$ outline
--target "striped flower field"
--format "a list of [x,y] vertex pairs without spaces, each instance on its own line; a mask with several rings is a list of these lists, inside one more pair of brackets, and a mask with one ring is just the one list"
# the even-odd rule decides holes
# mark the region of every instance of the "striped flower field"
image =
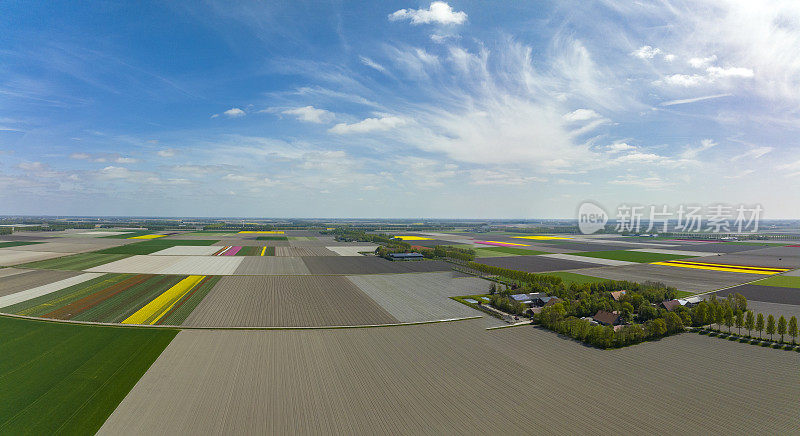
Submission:
[[213,254],[215,256],[275,256],[275,247],[247,246],[225,246]]
[[[132,320],[145,320],[147,324],[180,324],[202,300],[220,278],[216,276],[198,276],[127,274],[105,274],[94,279],[6,307],[0,308],[0,312],[55,319],[117,323]],[[155,316],[142,317],[145,307],[148,313],[153,312]]]

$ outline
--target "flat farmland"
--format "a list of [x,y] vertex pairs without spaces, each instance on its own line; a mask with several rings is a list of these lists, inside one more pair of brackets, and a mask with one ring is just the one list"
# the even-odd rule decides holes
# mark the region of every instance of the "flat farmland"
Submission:
[[611,259],[600,257],[579,256],[578,253],[572,254],[559,253],[557,254],[548,254],[542,255],[542,257],[572,261],[593,263],[598,265],[617,266],[631,265],[636,263],[634,262]]
[[794,305],[800,305],[800,289],[783,287],[759,285],[757,282],[752,284],[747,284],[726,289],[716,293],[719,296],[724,296],[735,293],[740,293],[749,300]]
[[578,272],[592,276],[614,280],[624,280],[636,282],[653,281],[661,282],[674,287],[678,289],[695,293],[711,291],[725,287],[733,286],[765,277],[763,275],[747,274],[732,272],[685,268],[680,268],[661,265],[640,264],[620,267],[602,267]]
[[524,249],[526,248],[500,247],[490,247],[475,247],[476,257],[506,257],[510,255],[535,255],[544,254],[547,253],[543,251]]
[[253,237],[248,238],[228,238],[220,240],[213,245],[222,246],[267,246],[284,247],[288,247],[289,245],[288,241],[276,241],[266,240],[268,241],[261,240],[257,240]]
[[693,256],[692,255],[680,254],[657,253],[640,251],[616,250],[611,251],[601,251],[574,253],[575,256],[589,257],[623,261],[641,263],[647,263],[670,260],[681,259]]
[[57,292],[62,289],[70,287],[96,278],[103,275],[96,273],[85,273],[63,279],[50,283],[38,286],[0,297],[0,305],[6,313],[13,313],[13,308],[20,304],[25,304],[23,302]]
[[324,247],[276,247],[275,255],[285,257],[319,256],[335,256],[338,254]]
[[[784,304],[758,301],[754,300],[748,300],[748,310],[751,310],[755,313],[761,313],[765,314],[765,318],[770,314],[774,315],[776,319],[783,315],[788,321],[793,315],[799,319],[800,319],[800,305]],[[757,331],[752,334],[757,335]]]
[[233,274],[236,275],[305,275],[310,274],[309,270],[301,258],[297,257],[254,256],[248,257],[240,257],[241,263]]
[[25,268],[50,269],[71,270],[79,271],[92,268],[97,266],[127,258],[130,255],[124,254],[111,254],[83,253],[65,256],[61,253],[62,257],[34,262],[22,264]]
[[750,245],[727,243],[718,242],[716,243],[699,243],[683,244],[674,249],[681,250],[707,252],[720,253],[732,253],[756,250],[763,247],[756,245]]
[[99,250],[116,245],[87,243],[82,242],[62,241],[58,241],[56,242],[45,242],[27,246],[8,248],[15,250],[35,251],[44,252],[66,253],[68,254],[81,253]]
[[[589,428],[598,433],[652,434],[758,433],[787,434],[797,431],[798,363],[795,354],[689,334],[685,334],[618,350],[597,350],[562,339],[558,335],[526,326],[492,331],[483,330],[482,319],[438,324],[367,329],[299,331],[181,331],[103,426],[99,434],[295,434],[299,432],[313,434],[582,434]],[[519,419],[534,410],[541,417],[558,417],[569,411],[567,419]],[[501,380],[513,380],[513,395]],[[608,398],[617,399],[614,407],[609,407]]]
[[585,268],[596,266],[596,264],[589,262],[583,262],[571,260],[558,259],[540,256],[513,256],[509,257],[481,258],[480,263],[495,266],[530,272],[540,272],[566,270]]
[[86,270],[93,272],[124,273],[150,274],[207,275],[224,275],[233,274],[245,258],[241,257],[203,256],[166,256],[137,255]]
[[10,267],[6,268],[0,268],[0,278],[7,277],[18,274],[20,274],[31,271],[32,270]]
[[468,295],[487,293],[491,282],[477,278],[454,278],[453,272],[436,272],[430,273],[355,275],[346,277],[360,289],[400,321],[405,322],[428,321],[473,316],[482,314],[467,306],[450,299],[451,296]]
[[155,239],[153,240],[147,240],[126,245],[106,249],[98,252],[104,254],[117,254],[142,255],[151,254],[171,247],[180,246],[209,246],[217,243],[217,240],[175,240]]
[[222,278],[209,294],[189,316],[184,324],[188,326],[312,326],[361,325],[395,323],[396,319],[343,276],[228,276]]
[[65,253],[48,252],[44,252],[24,250],[18,250],[11,248],[0,249],[0,266],[10,266],[19,265],[31,262],[41,261],[60,257],[65,255]]
[[40,286],[66,279],[81,274],[77,272],[66,271],[31,270],[11,270],[18,271],[14,274],[6,276],[0,276],[0,297],[6,296]]
[[366,252],[373,253],[377,247],[377,245],[364,245],[362,246],[331,246],[325,247],[330,251],[340,256],[363,256],[360,252]]
[[173,256],[177,255],[184,256],[211,256],[221,248],[217,246],[172,246],[152,253],[152,255],[165,256]]
[[0,392],[4,392],[0,405],[0,434],[94,434],[177,333],[177,330],[103,327],[46,322],[0,317],[0,329],[3,333],[0,345]]
[[735,265],[747,266],[791,269],[800,268],[800,257],[784,257],[765,255],[751,254],[749,251],[744,253],[741,252],[733,254],[727,254],[719,256],[711,256],[699,258],[687,259],[684,260],[711,263]]
[[448,263],[440,261],[391,261],[374,256],[348,257],[302,257],[311,274],[369,274],[392,273],[428,272],[437,271],[450,271],[451,267]]
[[21,246],[29,246],[43,243],[45,242],[36,242],[14,241],[1,241],[0,239],[0,248],[18,247]]

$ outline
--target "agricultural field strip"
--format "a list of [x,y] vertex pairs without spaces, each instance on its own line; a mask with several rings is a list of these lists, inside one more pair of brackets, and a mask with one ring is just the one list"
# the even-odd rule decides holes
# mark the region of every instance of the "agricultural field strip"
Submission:
[[23,250],[16,250],[9,248],[0,249],[0,265],[5,266],[10,266],[37,261],[46,260],[64,256],[72,253],[42,252]]
[[71,255],[66,255],[56,258],[26,263],[21,265],[27,268],[46,269],[75,270],[83,270],[129,257],[131,255],[125,254],[102,254],[95,252],[82,253]]
[[[795,355],[691,334],[685,334],[618,350],[598,350],[569,342],[550,332],[524,326],[487,332],[477,320],[397,328],[269,332],[181,331],[101,428],[99,434],[241,434],[290,434],[302,432],[325,434],[427,433],[448,434],[526,434],[530,433],[579,434],[589,428],[602,433],[658,434],[679,433],[793,433],[796,429],[796,399],[800,393]],[[518,392],[551,392],[546,401],[534,395],[509,395],[506,380],[512,380]],[[559,416],[569,409],[569,419],[523,420],[533,409],[540,416]],[[625,399],[621,407],[608,407],[608,398]],[[667,403],[671,413],[663,413]]]
[[782,268],[773,268],[733,265],[686,261],[672,260],[674,261],[653,262],[654,265],[662,265],[666,266],[709,270],[718,271],[735,272],[740,273],[770,275],[777,274],[788,271],[788,269]]
[[4,308],[16,304],[38,297],[46,295],[71,286],[85,282],[104,275],[100,273],[85,273],[77,276],[61,280],[45,285],[40,286],[6,296],[0,297],[0,311]]
[[237,257],[241,262],[238,267],[231,275],[307,275],[311,273],[301,257],[281,257],[266,255],[264,256],[259,256]]
[[28,269],[24,269],[9,267],[11,268],[0,268],[0,278],[8,277],[11,276],[28,272],[34,271],[36,270]]
[[187,256],[163,256],[135,255],[124,259],[88,269],[89,272],[132,273],[145,274],[166,274],[189,275],[229,275],[234,273],[245,257]]
[[627,251],[652,253],[672,255],[690,256],[694,257],[713,256],[717,255],[720,253],[708,252],[699,252],[683,250],[657,249],[655,248],[643,248],[639,249],[631,249]]
[[488,292],[489,282],[478,278],[453,278],[453,272],[435,272],[433,273],[412,273],[369,275],[350,275],[346,277],[366,294],[399,320],[404,322],[425,321],[475,315],[480,313],[449,298],[451,296],[479,294]]
[[[50,284],[65,279],[77,276],[81,273],[74,271],[52,270],[22,269],[8,268],[13,273],[0,278],[0,297],[13,294],[40,286]],[[0,272],[4,271],[0,268]]]
[[164,256],[171,255],[190,256],[208,256],[216,253],[220,248],[216,246],[174,246],[149,254],[152,256]]
[[762,278],[764,276],[743,274],[736,272],[716,271],[701,269],[675,268],[652,264],[639,264],[619,267],[602,267],[574,270],[574,272],[596,277],[614,280],[626,280],[635,282],[654,281],[661,282],[680,290],[695,293],[702,293],[714,291],[729,286],[734,286]]
[[[582,238],[575,238],[576,241],[592,243],[604,244],[619,245],[624,245],[646,247],[678,247],[681,245],[675,244],[660,243],[656,242],[652,243],[638,242],[634,242],[612,239],[604,239]],[[633,249],[630,251],[634,251]]]
[[274,276],[224,276],[183,323],[195,327],[296,327],[392,324],[399,321],[343,276]]
[[202,282],[206,277],[199,275],[190,275],[176,284],[154,299],[129,317],[122,321],[123,324],[155,324],[163,317],[182,299],[196,286]]
[[796,277],[800,276],[800,269],[797,269],[783,273],[783,275],[788,276]]
[[542,254],[541,257],[547,257],[551,258],[575,261],[582,262],[586,262],[610,266],[620,266],[636,264],[636,262],[632,262],[619,260],[600,258],[587,256],[583,256],[567,254]]

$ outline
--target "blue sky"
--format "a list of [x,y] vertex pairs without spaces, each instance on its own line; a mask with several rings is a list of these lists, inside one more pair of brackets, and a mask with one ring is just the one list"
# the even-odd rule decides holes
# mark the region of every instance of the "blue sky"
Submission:
[[799,218],[800,204],[795,200],[800,180],[800,7],[793,1],[754,2],[716,1],[702,2],[398,2],[5,2],[0,5],[0,174],[0,214],[224,216],[573,218],[578,203],[589,198],[611,210],[621,203],[660,204],[760,203],[766,218]]

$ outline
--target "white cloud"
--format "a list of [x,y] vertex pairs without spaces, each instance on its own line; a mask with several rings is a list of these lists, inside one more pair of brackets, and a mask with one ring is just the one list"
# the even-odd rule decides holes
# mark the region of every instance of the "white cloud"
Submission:
[[712,78],[718,78],[736,77],[743,78],[752,78],[754,74],[753,70],[748,68],[736,67],[723,68],[719,67],[708,67],[706,70]]
[[73,153],[68,156],[72,159],[83,160],[87,160],[91,158],[91,156],[89,154],[85,153]]
[[773,147],[765,146],[760,147],[754,147],[743,153],[735,156],[730,159],[734,161],[745,158],[749,160],[750,159],[758,159],[769,153],[775,149]]
[[329,130],[332,133],[338,134],[365,133],[379,131],[387,131],[404,125],[408,122],[403,118],[395,116],[384,116],[380,118],[368,118],[352,124],[342,123],[337,124]]
[[518,171],[510,170],[500,170],[479,169],[470,171],[471,183],[475,185],[526,185],[531,183],[546,182],[546,178],[534,176],[523,176]]
[[307,106],[285,110],[282,113],[296,116],[297,119],[301,121],[315,123],[327,123],[331,121],[335,118],[334,114],[326,110],[316,108],[312,106]]
[[699,146],[695,147],[687,146],[685,150],[681,153],[681,157],[685,159],[694,159],[702,152],[712,148],[718,145],[716,142],[710,139],[702,139]]
[[241,117],[246,115],[246,112],[239,108],[234,108],[229,109],[223,112],[223,114],[230,118],[232,118]]
[[713,55],[708,57],[702,58],[694,57],[689,59],[688,62],[693,68],[698,68],[698,69],[706,67],[717,60],[717,56]]
[[126,164],[130,164],[139,162],[139,160],[134,158],[128,157],[120,157],[116,159],[115,160],[116,163]]
[[463,24],[467,19],[467,14],[461,11],[457,12],[447,3],[442,1],[435,1],[430,4],[429,9],[403,9],[396,11],[388,16],[390,21],[410,20],[411,24],[415,25],[422,24],[430,24],[453,25]]
[[675,183],[667,181],[656,175],[643,176],[633,175],[627,175],[625,176],[621,176],[616,179],[609,182],[610,184],[614,185],[637,186],[650,189],[661,189],[673,185]]
[[157,153],[158,156],[166,158],[174,157],[176,153],[177,152],[173,149],[166,149],[162,150],[159,150]]
[[727,93],[722,94],[718,94],[698,97],[684,99],[680,99],[663,102],[659,106],[669,106],[676,105],[693,103],[708,100],[731,96],[733,94]]
[[676,55],[672,54],[665,54],[663,57],[666,62],[672,62],[676,59]]
[[589,109],[578,109],[563,115],[562,118],[567,121],[583,121],[601,118],[599,114],[593,110]]
[[632,55],[641,59],[651,59],[662,52],[661,49],[652,47],[648,45],[645,45],[636,50],[631,53]]
[[[670,85],[680,86],[685,87],[693,87],[708,82],[708,79],[704,76],[695,74],[691,75],[681,74],[674,74],[668,76],[663,79],[663,83]],[[657,80],[656,84],[660,83]]]
[[617,142],[612,144],[605,147],[606,150],[611,153],[616,153],[633,150],[637,148],[624,142]]
[[386,68],[369,58],[364,56],[360,56],[360,60],[363,64],[380,72],[386,72]]

